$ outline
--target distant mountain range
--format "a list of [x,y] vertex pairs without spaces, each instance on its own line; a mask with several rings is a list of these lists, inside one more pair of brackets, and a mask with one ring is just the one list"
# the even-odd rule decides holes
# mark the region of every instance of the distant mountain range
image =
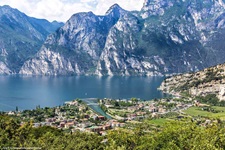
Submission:
[[34,56],[41,47],[44,42],[49,34],[54,32],[60,27],[64,25],[63,23],[53,22],[50,23],[46,20],[29,17],[23,13],[22,13],[16,9],[14,9],[9,6],[0,6],[0,74],[7,74],[18,73],[25,62]]
[[[7,33],[0,34],[0,41],[4,46],[0,47],[0,73],[8,74],[12,73],[42,75],[146,75],[150,76],[155,75],[161,75],[186,72],[191,72],[200,70],[210,66],[225,62],[225,23],[225,0],[145,0],[141,11],[126,11],[116,4],[109,9],[104,16],[97,16],[91,12],[74,14],[61,28],[62,24],[44,23],[44,21],[28,17],[17,10],[12,9],[7,6],[1,7],[0,11],[3,17],[0,19],[5,29],[1,30]],[[47,39],[44,42],[44,38],[48,35]],[[6,10],[10,10],[8,14]]]

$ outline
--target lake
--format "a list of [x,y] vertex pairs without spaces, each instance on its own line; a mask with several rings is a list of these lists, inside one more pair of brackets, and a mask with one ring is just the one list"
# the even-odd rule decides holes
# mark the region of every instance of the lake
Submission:
[[0,111],[6,111],[15,110],[18,105],[19,110],[32,109],[39,105],[42,107],[51,107],[61,105],[66,101],[69,101],[78,98],[111,98],[118,99],[129,98],[133,97],[140,98],[144,100],[150,100],[156,98],[161,98],[165,96],[162,92],[158,91],[157,89],[160,85],[164,77],[109,77],[87,76],[61,76],[57,77],[53,76],[0,76]]

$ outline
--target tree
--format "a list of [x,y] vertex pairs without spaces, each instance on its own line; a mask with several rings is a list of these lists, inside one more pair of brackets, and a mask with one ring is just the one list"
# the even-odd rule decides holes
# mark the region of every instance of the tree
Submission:
[[132,104],[137,104],[138,100],[137,98],[131,98]]

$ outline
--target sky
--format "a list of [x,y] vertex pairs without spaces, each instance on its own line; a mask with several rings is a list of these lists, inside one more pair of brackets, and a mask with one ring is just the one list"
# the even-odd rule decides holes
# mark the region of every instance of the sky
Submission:
[[12,8],[16,8],[29,16],[38,18],[42,19],[46,19],[50,21],[55,21],[53,20],[65,22],[74,14],[80,12],[86,12],[91,11],[95,13],[97,15],[104,15],[105,13],[110,7],[111,6],[116,3],[120,5],[123,9],[128,10],[140,10],[143,5],[144,1],[145,0],[0,0],[0,6],[7,5],[11,6]]

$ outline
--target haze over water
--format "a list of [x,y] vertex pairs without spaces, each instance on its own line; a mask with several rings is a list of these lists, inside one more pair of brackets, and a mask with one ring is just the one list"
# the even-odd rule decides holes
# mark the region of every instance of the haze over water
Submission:
[[50,76],[0,76],[0,111],[4,111],[15,110],[16,106],[18,106],[19,110],[32,109],[39,105],[42,107],[49,107],[61,105],[66,101],[69,101],[78,98],[115,98],[113,99],[121,98],[119,99],[135,97],[147,100],[150,100],[156,98],[161,98],[164,96],[161,92],[157,90],[163,79],[162,77],[108,77],[86,76],[62,76],[58,77]]

